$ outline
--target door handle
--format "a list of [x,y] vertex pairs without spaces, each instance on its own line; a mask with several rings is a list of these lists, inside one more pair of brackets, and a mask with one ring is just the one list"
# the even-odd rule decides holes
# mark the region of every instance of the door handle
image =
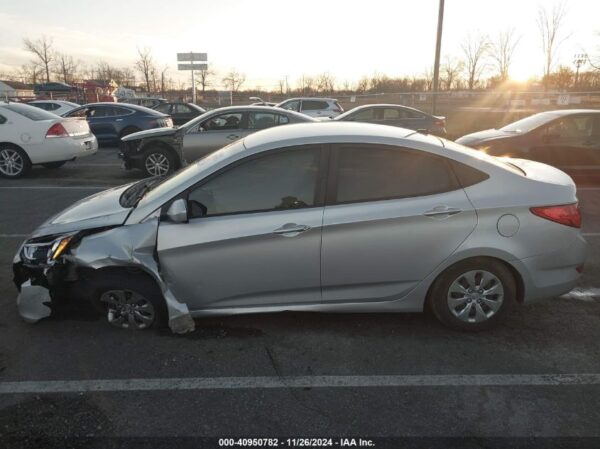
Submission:
[[311,229],[310,226],[304,225],[298,225],[294,223],[287,223],[272,232],[279,235],[294,234],[288,236],[294,236]]
[[227,136],[228,139],[233,140],[240,138],[238,137],[240,136],[233,134],[231,134]]
[[462,212],[462,209],[453,208],[446,206],[437,206],[432,209],[423,213],[424,216],[431,217],[436,217],[451,216]]

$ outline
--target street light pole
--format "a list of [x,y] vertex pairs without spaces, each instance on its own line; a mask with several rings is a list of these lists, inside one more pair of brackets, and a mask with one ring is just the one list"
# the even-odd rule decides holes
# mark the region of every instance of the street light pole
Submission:
[[441,44],[443,24],[444,6],[444,0],[439,0],[438,24],[437,29],[437,34],[434,65],[433,82],[432,115],[436,113],[437,100],[437,96],[439,85],[439,70],[440,60]]
[[586,63],[587,59],[588,59],[587,54],[575,54],[573,63],[576,67],[576,72],[574,86],[576,89],[578,85],[579,73],[580,67]]

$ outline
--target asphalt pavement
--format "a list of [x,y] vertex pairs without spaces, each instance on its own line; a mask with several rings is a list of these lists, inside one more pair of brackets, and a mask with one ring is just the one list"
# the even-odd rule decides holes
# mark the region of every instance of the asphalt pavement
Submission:
[[[470,334],[446,330],[429,314],[331,314],[293,313],[239,316],[196,320],[197,331],[177,337],[168,331],[128,332],[114,329],[93,314],[78,312],[29,325],[20,320],[15,307],[16,289],[12,283],[11,260],[22,240],[45,219],[75,201],[103,189],[143,178],[140,172],[122,170],[115,149],[101,149],[98,154],[55,170],[35,167],[30,177],[17,181],[0,180],[0,447],[219,447],[218,437],[334,437],[333,446],[344,447],[340,437],[374,439],[377,447],[600,447],[600,182],[593,171],[575,172],[584,220],[583,231],[590,245],[589,259],[577,290],[571,295],[517,308],[503,325],[489,332]],[[287,447],[297,444],[284,438],[277,445]]]

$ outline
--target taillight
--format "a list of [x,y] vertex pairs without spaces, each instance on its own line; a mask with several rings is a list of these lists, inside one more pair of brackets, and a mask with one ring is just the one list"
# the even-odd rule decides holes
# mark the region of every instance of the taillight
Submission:
[[46,138],[67,137],[69,136],[69,134],[61,123],[56,123],[49,128],[46,134]]
[[533,207],[529,210],[535,215],[557,223],[577,228],[581,228],[581,215],[578,203],[553,206]]

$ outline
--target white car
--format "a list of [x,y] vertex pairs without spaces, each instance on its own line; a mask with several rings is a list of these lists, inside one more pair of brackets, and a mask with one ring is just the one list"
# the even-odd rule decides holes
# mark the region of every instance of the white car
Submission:
[[57,100],[36,100],[28,103],[28,104],[53,113],[60,116],[67,112],[80,106],[79,104],[67,101]]
[[344,112],[343,109],[336,99],[326,98],[305,97],[307,98],[292,98],[284,101],[276,105],[276,106],[284,109],[296,111],[312,117],[332,118],[337,116]]
[[0,176],[8,178],[16,178],[24,176],[30,170],[32,165],[40,164],[47,168],[58,168],[68,161],[84,156],[95,154],[98,148],[97,138],[91,133],[87,120],[72,118],[63,118],[56,115],[26,104],[0,102]]

